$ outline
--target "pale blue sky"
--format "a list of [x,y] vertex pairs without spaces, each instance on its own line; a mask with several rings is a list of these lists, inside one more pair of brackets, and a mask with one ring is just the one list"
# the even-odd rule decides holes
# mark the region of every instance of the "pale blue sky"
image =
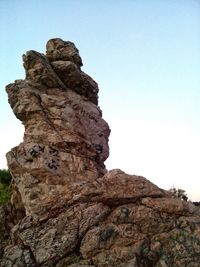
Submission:
[[105,119],[109,124],[112,131],[110,139],[110,156],[106,163],[108,169],[120,168],[128,173],[142,175],[163,188],[169,189],[172,185],[185,189],[191,200],[200,200],[200,170],[199,166],[200,152],[200,10],[200,1],[188,0],[77,0],[42,0],[0,0],[0,25],[1,39],[0,62],[0,110],[1,114],[0,121],[2,129],[0,135],[0,168],[6,167],[5,154],[10,148],[17,145],[22,141],[23,131],[21,124],[14,116],[7,102],[7,96],[4,89],[5,85],[12,82],[16,79],[24,78],[21,55],[28,50],[36,50],[44,53],[46,41],[51,38],[58,37],[74,42],[78,48],[84,64],[83,70],[95,79],[100,86],[99,103]]

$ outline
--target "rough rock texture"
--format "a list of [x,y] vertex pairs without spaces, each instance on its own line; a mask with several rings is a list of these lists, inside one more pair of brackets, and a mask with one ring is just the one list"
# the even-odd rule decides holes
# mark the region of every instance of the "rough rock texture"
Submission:
[[18,80],[13,84],[9,84],[6,89],[9,96],[9,102],[17,118],[21,120],[25,127],[24,142],[17,147],[13,148],[7,155],[9,168],[13,176],[14,184],[18,190],[27,215],[33,215],[41,217],[48,209],[60,206],[71,198],[71,187],[76,184],[81,186],[83,182],[92,181],[103,175],[106,171],[104,163],[109,154],[108,139],[110,131],[108,125],[102,118],[102,113],[100,109],[97,105],[97,99],[98,85],[87,75],[80,70],[81,63],[81,59],[73,43],[69,42],[64,42],[59,39],[52,39],[47,44],[47,56],[34,51],[29,51],[23,57],[24,65],[26,72],[26,80]]
[[191,203],[175,198],[169,193],[159,188],[143,177],[126,174],[120,170],[106,171],[104,163],[109,154],[108,139],[110,131],[108,125],[102,118],[102,113],[98,105],[98,84],[90,77],[81,71],[82,61],[74,44],[60,39],[52,39],[47,42],[47,49],[46,56],[35,51],[29,51],[23,57],[26,74],[25,80],[18,80],[7,86],[9,102],[17,118],[21,120],[25,127],[24,142],[7,153],[8,164],[13,178],[13,187],[12,204],[0,209],[0,267],[24,267],[28,266],[55,267],[99,266],[104,267],[116,266],[127,267],[153,267],[200,266],[200,209]]

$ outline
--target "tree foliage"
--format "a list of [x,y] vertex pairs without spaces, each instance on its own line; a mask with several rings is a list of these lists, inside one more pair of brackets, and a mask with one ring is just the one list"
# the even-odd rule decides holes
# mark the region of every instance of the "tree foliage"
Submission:
[[172,187],[169,191],[176,197],[180,198],[182,200],[187,201],[188,199],[187,195],[185,191],[185,190],[178,188]]
[[198,207],[200,207],[200,202],[194,201],[196,202],[193,202],[194,205]]
[[9,185],[11,181],[12,178],[10,172],[7,170],[3,169],[1,170],[0,171],[0,183],[7,185]]

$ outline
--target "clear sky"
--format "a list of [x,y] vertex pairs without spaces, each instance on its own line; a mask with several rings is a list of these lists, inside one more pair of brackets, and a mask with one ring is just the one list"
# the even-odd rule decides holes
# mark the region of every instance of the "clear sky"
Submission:
[[98,82],[100,90],[99,97],[99,104],[103,112],[103,116],[109,124],[112,131],[110,138],[110,156],[106,163],[107,169],[120,168],[129,174],[135,174],[144,176],[162,188],[167,189],[173,186],[184,189],[191,200],[200,201],[200,33],[200,1],[196,0],[79,0],[0,0],[0,26],[1,38],[0,61],[0,122],[1,126],[0,137],[0,168],[6,168],[5,153],[22,141],[23,137],[23,127],[13,114],[7,102],[7,96],[5,92],[5,85],[24,77],[21,55],[28,50],[34,50],[45,53],[45,45],[48,39],[57,37],[74,42],[78,48],[84,64],[83,70],[91,76]]

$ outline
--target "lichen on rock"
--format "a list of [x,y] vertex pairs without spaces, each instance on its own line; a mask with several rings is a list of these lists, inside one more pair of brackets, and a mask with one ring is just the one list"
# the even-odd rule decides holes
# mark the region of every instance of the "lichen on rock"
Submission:
[[128,267],[144,267],[199,266],[200,258],[200,210],[191,203],[175,198],[168,192],[158,187],[142,176],[129,175],[118,169],[107,171],[104,164],[109,155],[108,141],[110,132],[109,126],[102,117],[102,112],[98,106],[98,85],[92,78],[81,70],[83,63],[76,46],[71,42],[57,38],[47,41],[46,55],[32,50],[23,55],[23,59],[26,76],[24,80],[17,80],[6,87],[10,104],[16,117],[21,120],[25,128],[24,141],[7,153],[8,166],[12,175],[12,195],[11,204],[0,209],[0,266],[5,267],[27,266],[34,267],[96,266],[105,267],[115,266]]

